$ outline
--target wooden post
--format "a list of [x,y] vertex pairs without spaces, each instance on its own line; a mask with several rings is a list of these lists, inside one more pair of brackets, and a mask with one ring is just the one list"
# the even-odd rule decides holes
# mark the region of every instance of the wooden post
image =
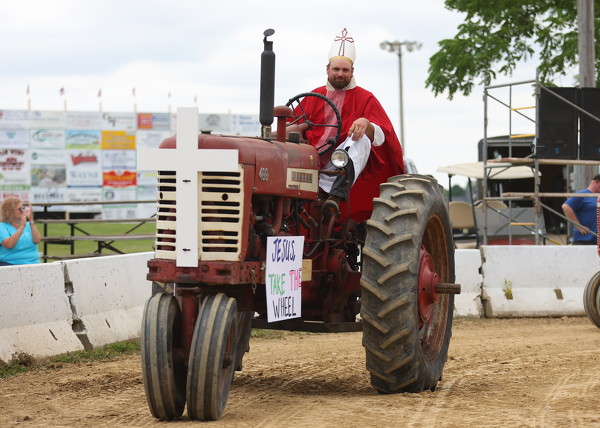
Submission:
[[[580,88],[589,87],[595,87],[595,64],[594,41],[594,0],[577,0],[578,31],[579,76]],[[598,166],[580,166],[581,170],[579,184],[579,189],[587,188],[592,179],[592,177],[598,173]]]

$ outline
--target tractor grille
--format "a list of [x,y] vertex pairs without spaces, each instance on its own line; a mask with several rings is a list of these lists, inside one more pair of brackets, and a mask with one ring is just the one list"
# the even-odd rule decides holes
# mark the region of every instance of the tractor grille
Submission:
[[[198,172],[198,251],[200,260],[238,260],[241,252],[242,219],[243,207],[243,170],[240,166],[237,172]],[[175,259],[177,234],[176,225],[177,214],[176,209],[176,180],[175,173],[171,171],[159,171],[158,176],[158,200],[156,251],[156,258]]]

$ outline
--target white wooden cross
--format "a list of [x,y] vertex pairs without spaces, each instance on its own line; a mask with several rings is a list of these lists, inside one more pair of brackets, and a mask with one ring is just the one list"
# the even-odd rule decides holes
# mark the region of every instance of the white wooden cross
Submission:
[[198,149],[198,108],[178,108],[177,113],[177,149],[137,149],[137,170],[176,170],[176,187],[177,191],[176,208],[177,215],[176,222],[177,233],[176,238],[176,267],[198,267],[198,171],[211,171],[236,172],[238,168],[238,151],[229,149]]

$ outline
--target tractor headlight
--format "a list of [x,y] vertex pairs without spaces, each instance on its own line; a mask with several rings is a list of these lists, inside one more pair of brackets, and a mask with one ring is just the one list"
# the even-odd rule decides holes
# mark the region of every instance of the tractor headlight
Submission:
[[331,162],[333,166],[339,169],[343,168],[348,164],[349,160],[349,156],[347,152],[345,150],[341,149],[337,149],[332,153],[331,158]]

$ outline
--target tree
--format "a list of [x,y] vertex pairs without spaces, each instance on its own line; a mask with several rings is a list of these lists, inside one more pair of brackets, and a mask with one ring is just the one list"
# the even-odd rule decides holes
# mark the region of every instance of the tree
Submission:
[[[538,71],[540,80],[544,85],[551,84],[553,77],[566,74],[570,68],[578,64],[577,2],[573,0],[446,0],[445,5],[447,9],[467,14],[464,23],[458,26],[458,31],[454,39],[446,39],[439,42],[440,50],[430,58],[429,76],[426,81],[426,87],[430,87],[436,96],[446,91],[450,100],[457,92],[467,96],[476,84],[490,83],[498,74],[511,75],[519,62],[531,59],[538,54]],[[595,0],[594,10],[596,20],[600,15],[600,0]],[[600,48],[596,44],[596,69],[600,64]],[[600,26],[595,27],[595,39],[600,40]]]

